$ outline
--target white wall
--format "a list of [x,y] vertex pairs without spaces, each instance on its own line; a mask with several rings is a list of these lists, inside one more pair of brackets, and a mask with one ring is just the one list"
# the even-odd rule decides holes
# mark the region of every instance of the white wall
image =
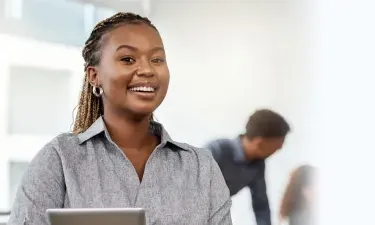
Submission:
[[313,102],[314,108],[318,109],[315,120],[317,126],[321,128],[316,132],[314,137],[318,146],[316,154],[321,170],[321,201],[319,206],[322,225],[337,224],[374,224],[373,207],[375,200],[375,184],[373,172],[375,168],[374,160],[375,154],[374,149],[375,106],[374,99],[375,69],[374,65],[375,59],[375,33],[373,28],[375,24],[375,2],[363,0],[357,1],[327,1],[319,0],[316,5],[314,16],[314,71],[316,78],[315,87],[317,91]]
[[[306,3],[294,1],[165,1],[155,1],[151,19],[161,31],[168,53],[168,60],[171,72],[171,84],[169,95],[156,116],[167,128],[174,138],[186,141],[196,145],[201,145],[213,138],[224,137],[233,137],[243,131],[245,123],[251,112],[260,107],[270,107],[280,112],[289,120],[293,127],[293,132],[288,139],[284,150],[269,160],[267,175],[269,185],[268,190],[275,220],[284,186],[291,169],[301,163],[313,161],[309,158],[311,121],[310,102],[312,97],[311,76],[308,72],[309,36],[311,27],[309,19],[310,15]],[[249,191],[244,190],[233,198],[232,212],[234,225],[254,224]]]

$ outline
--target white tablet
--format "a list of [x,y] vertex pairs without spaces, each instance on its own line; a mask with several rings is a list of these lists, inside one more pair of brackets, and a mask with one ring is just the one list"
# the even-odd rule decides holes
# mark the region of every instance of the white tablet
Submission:
[[85,224],[90,225],[146,225],[145,210],[140,208],[88,208],[80,209],[68,208],[63,209],[47,209],[47,214],[51,225],[81,225]]

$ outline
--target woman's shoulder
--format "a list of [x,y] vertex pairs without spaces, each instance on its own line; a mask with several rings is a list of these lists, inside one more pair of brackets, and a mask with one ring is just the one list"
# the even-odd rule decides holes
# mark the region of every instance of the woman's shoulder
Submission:
[[69,133],[63,133],[58,135],[48,142],[42,146],[33,158],[30,163],[29,168],[32,173],[40,171],[45,171],[50,169],[57,170],[61,168],[63,156],[70,154],[63,151],[65,150],[69,150],[71,146],[74,146],[74,143],[78,143],[76,135]]
[[212,172],[212,168],[216,162],[215,161],[213,157],[211,152],[208,149],[200,147],[197,147],[193,145],[185,143],[173,141],[172,145],[169,145],[169,147],[173,152],[178,153],[175,157],[181,158],[185,163],[183,164],[191,169],[192,169],[200,171],[200,173],[205,174],[210,173]]
[[59,134],[56,136],[45,145],[46,146],[54,148],[57,150],[60,150],[69,147],[77,146],[81,143],[80,142],[78,137],[79,136],[71,132],[67,132]]
[[171,143],[177,148],[186,152],[190,155],[194,156],[202,160],[212,160],[212,155],[210,151],[208,149],[200,147],[197,147],[193,145],[187,143],[181,142],[172,141]]
[[86,153],[86,148],[82,145],[78,136],[78,135],[68,132],[66,133],[62,133],[56,136],[46,143],[39,149],[37,153],[33,158],[32,162],[37,166],[41,162],[57,166],[58,165],[63,166],[65,162],[71,164],[80,163],[76,160]]
[[73,151],[79,148],[80,143],[77,135],[70,132],[65,132],[67,133],[62,133],[56,136],[49,141],[39,150],[39,154],[35,157],[55,155],[59,156],[60,159],[62,155],[67,155],[71,154],[69,152]]

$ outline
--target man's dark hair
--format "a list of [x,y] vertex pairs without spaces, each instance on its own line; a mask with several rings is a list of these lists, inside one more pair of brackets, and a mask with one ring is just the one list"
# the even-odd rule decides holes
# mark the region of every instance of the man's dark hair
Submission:
[[247,123],[246,128],[246,136],[250,138],[261,137],[266,138],[270,138],[285,137],[290,130],[290,126],[282,116],[277,113],[267,109],[256,110],[258,111],[251,115]]

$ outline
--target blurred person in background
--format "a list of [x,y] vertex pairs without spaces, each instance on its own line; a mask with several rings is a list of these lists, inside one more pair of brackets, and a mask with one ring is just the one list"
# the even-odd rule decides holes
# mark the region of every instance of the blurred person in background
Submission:
[[147,18],[131,13],[118,13],[96,25],[89,37],[83,50],[83,57],[85,61],[85,77],[74,125],[73,132],[61,134],[45,145],[33,159],[20,184],[9,220],[8,225],[49,225],[45,210],[52,208],[145,208],[147,224],[162,225],[189,224],[232,225],[230,211],[231,201],[228,189],[219,167],[209,151],[204,151],[183,143],[172,140],[162,125],[153,120],[153,112],[163,101],[167,93],[170,77],[163,43],[158,31]]
[[219,139],[211,142],[206,146],[211,151],[223,174],[230,191],[231,196],[235,195],[241,190],[246,187],[250,188],[252,199],[252,203],[257,225],[271,225],[271,216],[266,186],[265,175],[266,159],[278,150],[282,148],[285,138],[290,131],[290,127],[286,120],[279,114],[271,110],[265,109],[261,109],[252,114],[249,119],[246,126],[246,133],[241,135],[234,139]]
[[289,225],[313,225],[316,218],[314,212],[316,197],[316,169],[309,165],[303,165],[294,170],[291,174],[290,179],[285,191],[282,201],[280,209],[280,224],[285,223]]

